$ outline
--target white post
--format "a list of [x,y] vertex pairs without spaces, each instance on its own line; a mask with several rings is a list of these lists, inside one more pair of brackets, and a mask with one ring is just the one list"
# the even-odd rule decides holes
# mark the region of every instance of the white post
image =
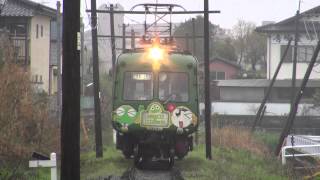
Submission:
[[51,153],[50,156],[50,160],[54,162],[55,164],[55,166],[51,167],[51,180],[57,180],[57,164],[56,157],[56,153]]
[[29,161],[29,167],[33,168],[42,167],[47,167],[51,168],[51,180],[57,180],[57,166],[56,153],[51,153],[50,156],[50,160],[33,160]]
[[282,155],[281,153],[282,158],[281,156],[282,160],[282,165],[285,165],[286,163],[286,155],[285,157],[286,153],[285,154],[286,150],[286,147],[283,147],[281,151]]

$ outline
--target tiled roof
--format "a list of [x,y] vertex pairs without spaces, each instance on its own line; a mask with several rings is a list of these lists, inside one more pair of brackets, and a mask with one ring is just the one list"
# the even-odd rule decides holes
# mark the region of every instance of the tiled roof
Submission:
[[[295,30],[295,21],[297,17],[295,16],[293,16],[277,23],[264,25],[256,28],[257,33],[258,32],[262,32],[266,33],[271,32],[291,32]],[[320,6],[317,6],[300,14],[299,18],[303,17],[318,16],[320,16]],[[299,22],[298,29],[301,32],[305,32],[305,26],[304,22]],[[320,25],[319,23],[316,23],[312,24],[317,30],[320,30]]]
[[2,10],[0,16],[19,17],[31,17],[37,14],[40,14],[52,17],[56,16],[55,15],[55,9],[54,9],[29,0],[7,0],[5,5]]

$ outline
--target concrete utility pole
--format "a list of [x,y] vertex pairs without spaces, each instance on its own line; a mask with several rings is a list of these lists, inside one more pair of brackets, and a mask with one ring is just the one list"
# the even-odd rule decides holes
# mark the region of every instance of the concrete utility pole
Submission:
[[96,157],[98,158],[103,157],[102,135],[101,124],[101,118],[100,101],[100,97],[99,76],[99,60],[98,51],[97,30],[97,21],[96,4],[96,0],[91,0],[91,6],[92,10],[91,14],[91,18],[92,44],[92,50],[93,56],[92,54],[93,60],[93,77],[94,95],[94,99],[95,119],[95,135],[96,153]]
[[204,75],[205,83],[205,121],[206,141],[206,158],[210,160],[212,159],[211,140],[211,106],[210,89],[210,85],[209,58],[209,46],[210,48],[209,39],[210,35],[209,34],[209,15],[208,11],[209,5],[208,0],[204,0],[204,65],[205,77]]
[[184,50],[189,51],[189,35],[190,34],[186,33],[185,38],[185,47],[186,49]]
[[80,56],[81,64],[80,63],[81,67],[81,94],[83,97],[84,93],[84,88],[85,90],[84,86],[85,88],[84,83],[84,25],[82,17],[81,20],[81,27],[80,32],[81,36],[80,34],[81,46],[81,52]]
[[299,4],[298,9],[296,13],[295,22],[295,32],[294,49],[293,61],[292,78],[292,87],[291,102],[291,106],[290,108],[292,109],[294,105],[294,100],[296,93],[296,73],[297,59],[298,43],[299,39],[299,35],[298,28],[299,24],[300,6],[300,2],[302,1],[299,1]]
[[124,52],[126,49],[126,29],[127,25],[123,24],[122,27],[122,51]]
[[114,26],[114,15],[113,10],[114,12],[114,8],[113,4],[110,4],[110,28],[111,40],[112,56],[112,72],[114,69],[116,58],[116,46],[115,39],[114,35],[115,37]]
[[195,18],[192,18],[192,34],[193,48],[193,55],[197,54],[196,53],[196,31],[195,22]]
[[63,47],[62,86],[63,93],[62,94],[62,110],[61,133],[61,169],[60,173],[61,180],[80,180],[80,148],[79,150],[80,142],[80,45],[78,41],[78,37],[80,28],[80,0],[63,0],[63,27],[68,27],[63,29]]
[[57,72],[58,70],[57,77],[57,106],[56,111],[57,109],[57,115],[59,123],[60,125],[61,119],[61,114],[62,108],[61,104],[62,98],[62,93],[61,72],[62,74],[61,67],[61,29],[61,13],[60,8],[61,6],[60,1],[57,1],[57,5],[56,3],[57,9],[56,17],[57,23]]
[[131,49],[135,49],[135,33],[133,29],[131,29]]

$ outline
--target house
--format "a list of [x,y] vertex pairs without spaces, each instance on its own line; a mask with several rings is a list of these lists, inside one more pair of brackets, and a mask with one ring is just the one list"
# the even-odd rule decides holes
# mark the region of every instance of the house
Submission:
[[[299,34],[297,64],[297,72],[296,76],[298,80],[303,78],[313,53],[318,40],[320,36],[320,5],[314,8],[304,12],[299,15],[298,20],[298,30]],[[255,30],[258,32],[267,34],[267,78],[270,79],[272,78],[278,64],[290,38],[294,39],[295,29],[295,24],[297,17],[293,16],[277,23],[273,23],[260,26]],[[292,79],[293,54],[294,52],[293,47],[294,43],[292,43],[287,55],[278,75],[277,79]],[[320,66],[316,65],[313,70],[311,74],[310,79],[320,79]],[[318,61],[320,64],[320,56],[318,56]]]
[[36,88],[40,91],[51,92],[49,80],[50,69],[50,65],[49,61],[51,53],[50,54],[51,34],[51,25],[56,16],[56,10],[29,0],[7,0],[5,5],[3,7],[0,16],[0,29],[5,29],[9,31],[9,36],[13,43],[15,51],[15,62],[24,66],[31,72],[31,80]]
[[[231,79],[235,79],[240,75],[241,67],[240,65],[239,65],[235,62],[219,57],[212,57],[210,61],[210,79],[211,81],[224,80]],[[202,61],[199,65],[199,75],[200,79],[203,79],[204,74],[203,70],[204,68],[204,64]]]
[[[210,61],[210,69],[209,67],[210,75],[210,84],[211,88],[210,91],[211,91],[210,95],[212,100],[215,99],[219,98],[219,91],[217,88],[216,83],[220,80],[235,79],[240,75],[241,67],[240,65],[239,65],[235,62],[219,57],[212,57]],[[204,62],[199,63],[198,73],[200,89],[204,88],[203,87],[204,79]],[[200,99],[204,99],[203,95],[204,94],[200,95]]]

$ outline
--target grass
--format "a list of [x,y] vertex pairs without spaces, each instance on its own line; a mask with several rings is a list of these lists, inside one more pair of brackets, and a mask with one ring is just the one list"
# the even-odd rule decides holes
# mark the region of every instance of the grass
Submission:
[[48,168],[28,168],[28,166],[27,165],[23,165],[19,167],[18,167],[15,165],[8,165],[8,164],[5,166],[1,166],[0,169],[0,179],[3,180],[11,179],[28,180],[50,180],[50,169]]
[[81,153],[80,158],[81,159],[80,164],[80,171],[81,179],[87,179],[101,177],[105,177],[109,175],[115,175],[119,176],[123,173],[130,167],[132,166],[132,161],[130,160],[125,159],[120,152],[115,149],[116,148],[112,146],[105,149],[103,158],[97,158],[95,157],[95,153],[94,151],[83,153]]
[[[272,156],[272,153],[278,141],[278,134],[274,133],[260,132],[255,133],[254,136],[246,128],[234,127],[224,127],[226,128],[216,129],[213,132],[213,159],[208,161],[205,157],[205,146],[203,145],[196,146],[193,151],[188,154],[185,159],[178,161],[177,159],[175,166],[179,169],[186,180],[206,180],[225,179],[230,180],[234,179],[239,180],[254,180],[258,179],[265,180],[273,180],[292,179],[294,178],[289,168],[282,166],[279,160]],[[95,152],[92,151],[81,153],[81,179],[88,179],[102,177],[106,177],[109,175],[121,176],[124,172],[132,166],[132,160],[125,159],[122,154],[113,147],[109,147],[104,150],[104,157],[100,159],[95,159]]]
[[[182,172],[183,176],[186,180],[203,180],[226,179],[230,180],[234,179],[241,180],[254,180],[258,179],[269,180],[275,180],[290,179],[285,168],[275,159],[268,157],[259,156],[244,150],[237,150],[218,147],[213,147],[213,159],[208,161],[205,157],[205,147],[202,144],[194,149],[185,159],[178,161],[177,159],[175,166]],[[122,154],[113,147],[109,147],[108,150],[104,151],[104,157],[96,160],[94,152],[83,153],[81,156],[81,179],[87,179],[101,177],[105,177],[109,175],[114,175],[121,176],[126,170],[132,166],[132,160],[127,160],[123,158]]]
[[188,180],[203,180],[226,179],[230,180],[234,179],[241,180],[254,180],[258,179],[273,180],[289,179],[284,168],[274,159],[267,158],[255,155],[247,151],[241,150],[235,150],[217,147],[213,147],[213,159],[208,161],[205,157],[205,150],[204,146],[199,146],[194,149],[185,159],[181,161],[177,161],[176,165],[182,172],[184,178]]

